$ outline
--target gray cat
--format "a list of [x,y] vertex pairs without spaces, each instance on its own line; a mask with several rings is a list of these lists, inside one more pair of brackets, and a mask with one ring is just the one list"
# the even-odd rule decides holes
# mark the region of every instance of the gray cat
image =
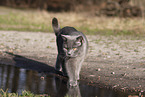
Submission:
[[62,69],[64,76],[68,76],[69,78],[69,85],[72,86],[76,86],[77,84],[77,80],[79,80],[79,75],[82,65],[83,62],[87,52],[88,48],[88,43],[87,39],[83,33],[76,30],[75,28],[71,27],[65,27],[61,29],[59,25],[58,20],[55,18],[53,18],[52,22],[52,26],[54,30],[56,37],[57,46],[58,52],[56,63],[56,67],[55,65],[56,70],[61,71],[61,69]]

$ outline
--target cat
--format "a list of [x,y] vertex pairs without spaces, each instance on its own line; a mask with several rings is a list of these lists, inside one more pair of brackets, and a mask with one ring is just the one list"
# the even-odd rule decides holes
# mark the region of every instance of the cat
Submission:
[[82,65],[83,62],[87,53],[88,47],[88,42],[86,37],[83,33],[78,31],[73,27],[71,27],[67,26],[61,29],[59,24],[57,18],[53,18],[52,21],[52,26],[56,36],[56,40],[58,53],[56,61],[55,69],[58,71],[60,71],[62,70],[64,76],[68,76],[69,78],[69,85],[72,86],[77,86],[77,80],[79,80],[79,75]]

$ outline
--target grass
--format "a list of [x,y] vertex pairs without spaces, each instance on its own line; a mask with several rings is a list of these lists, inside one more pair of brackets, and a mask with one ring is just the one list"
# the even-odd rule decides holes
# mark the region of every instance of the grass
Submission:
[[145,34],[145,22],[144,18],[124,18],[112,17],[108,18],[103,16],[102,17],[98,17],[94,15],[92,15],[88,13],[83,13],[69,12],[65,12],[57,13],[44,11],[28,9],[17,9],[4,7],[0,7],[0,30],[8,30],[25,31],[29,31],[40,32],[38,31],[45,32],[52,32],[51,21],[53,17],[57,17],[59,20],[61,27],[68,26],[72,26],[79,30],[80,31],[84,32],[85,34],[89,34],[94,35],[94,34],[113,35],[140,35]]
[[45,94],[41,95],[36,95],[30,92],[25,90],[21,92],[23,93],[20,95],[17,93],[7,93],[9,92],[2,90],[4,89],[0,89],[0,97],[51,97]]
[[[29,91],[24,90],[24,92],[23,90],[21,95],[20,95],[17,93],[7,93],[9,92],[2,90],[4,89],[0,89],[0,97],[51,97],[46,94],[41,94],[37,95],[39,94],[34,94]],[[64,97],[72,97],[68,95],[67,95]]]

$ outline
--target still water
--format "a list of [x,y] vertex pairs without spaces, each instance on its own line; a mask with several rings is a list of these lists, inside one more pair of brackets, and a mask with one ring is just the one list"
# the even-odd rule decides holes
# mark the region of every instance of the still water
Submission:
[[72,88],[68,88],[67,85],[67,81],[60,77],[48,74],[43,74],[43,75],[34,70],[23,69],[23,68],[13,66],[5,65],[0,65],[0,88],[4,89],[4,90],[8,89],[8,92],[16,92],[20,94],[22,90],[26,90],[30,91],[35,94],[47,94],[51,96],[52,97],[63,97],[69,95],[67,96],[76,97],[128,97],[128,94],[123,93],[121,92],[117,92],[112,90],[108,90],[103,88],[100,88],[92,86],[87,85],[80,82],[79,85],[79,86]]

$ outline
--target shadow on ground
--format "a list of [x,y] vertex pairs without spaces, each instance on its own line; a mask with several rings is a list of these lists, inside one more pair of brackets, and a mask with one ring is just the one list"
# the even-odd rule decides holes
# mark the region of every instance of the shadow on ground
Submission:
[[50,73],[62,75],[62,72],[58,71],[56,71],[54,67],[50,66],[48,65],[50,64],[47,64],[40,62],[30,59],[27,58],[20,55],[17,55],[9,52],[5,52],[8,54],[13,56],[13,61],[14,59],[15,63],[14,65],[17,67],[19,67],[31,70],[35,70],[39,72]]

